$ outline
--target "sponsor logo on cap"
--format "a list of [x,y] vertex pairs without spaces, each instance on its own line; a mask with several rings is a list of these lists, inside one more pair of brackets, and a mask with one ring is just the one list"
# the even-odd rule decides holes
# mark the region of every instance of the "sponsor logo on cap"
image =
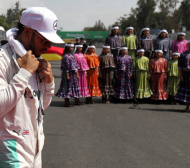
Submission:
[[54,30],[57,30],[57,24],[58,20],[56,20],[55,22],[54,20],[53,26]]

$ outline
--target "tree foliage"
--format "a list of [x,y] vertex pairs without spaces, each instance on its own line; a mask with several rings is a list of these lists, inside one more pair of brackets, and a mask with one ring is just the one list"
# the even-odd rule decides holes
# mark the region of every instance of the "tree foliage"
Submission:
[[[151,28],[152,29],[160,29],[164,28],[168,30],[170,33],[173,28],[176,31],[181,31],[181,27],[184,26],[189,30],[190,30],[190,0],[183,0],[180,5],[178,9],[177,7],[179,2],[179,0],[138,0],[137,2],[137,6],[136,8],[132,8],[130,14],[126,17],[121,17],[113,24],[119,24],[121,33],[123,33],[126,27],[131,26],[135,27],[136,31],[139,32],[142,28],[147,27]],[[159,11],[157,10],[155,9],[159,9]]]
[[0,15],[0,26],[4,27],[5,29],[6,30],[12,27],[11,26],[11,25],[13,21],[19,21],[23,10],[25,10],[25,8],[21,9],[20,10],[20,6],[19,1],[15,3],[15,7],[13,9],[11,8],[7,9],[7,11],[6,15],[4,14]]
[[100,21],[102,20],[97,20],[99,21],[96,21],[94,26],[92,27],[86,27],[85,26],[84,31],[106,31],[107,30],[103,22]]

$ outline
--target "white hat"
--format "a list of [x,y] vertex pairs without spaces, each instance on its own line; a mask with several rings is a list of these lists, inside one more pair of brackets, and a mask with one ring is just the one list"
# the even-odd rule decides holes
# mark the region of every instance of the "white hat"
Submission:
[[37,31],[44,37],[48,40],[54,43],[64,43],[64,42],[57,34],[57,24],[58,20],[55,14],[50,10],[45,7],[30,7],[23,11],[20,19],[20,23]]
[[118,29],[120,28],[117,26],[113,26],[111,29],[111,30]]
[[178,35],[181,35],[185,36],[186,34],[182,32],[178,32]]
[[67,44],[66,42],[65,47],[74,47],[74,44],[73,43],[69,44]]
[[75,53],[77,48],[83,48],[83,45],[81,44],[77,45],[75,45],[75,49],[74,49],[73,53]]
[[110,49],[110,46],[104,46],[103,44],[103,48]]
[[140,36],[142,36],[142,32],[146,30],[149,30],[150,32],[150,28],[143,28],[140,33]]
[[180,53],[176,52],[175,52],[171,54],[174,55],[178,55],[180,58]]
[[128,48],[126,47],[121,47],[120,49],[119,47],[118,54],[119,56],[120,51],[123,50],[128,50]]
[[76,48],[83,48],[83,45],[75,45]]
[[157,37],[160,37],[158,36],[162,33],[166,33],[168,37],[168,31],[166,29],[162,29],[162,31],[161,29]]
[[89,48],[94,48],[95,49],[97,48],[93,45],[89,46],[88,46],[85,51],[84,54],[88,51]]
[[124,36],[126,34],[128,29],[134,30],[134,28],[132,27],[128,27],[125,29]]
[[162,53],[163,55],[163,51],[161,50],[155,50],[155,53]]
[[137,53],[141,52],[145,52],[145,50],[144,49],[140,49],[136,51],[138,52]]

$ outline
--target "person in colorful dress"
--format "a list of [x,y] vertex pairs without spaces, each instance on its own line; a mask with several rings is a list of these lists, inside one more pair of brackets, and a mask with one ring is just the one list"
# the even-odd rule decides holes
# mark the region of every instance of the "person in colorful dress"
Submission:
[[173,52],[177,52],[181,54],[186,51],[187,51],[188,42],[189,41],[185,40],[185,36],[186,34],[182,32],[179,32],[177,36],[177,39],[172,42],[172,50]]
[[169,63],[170,58],[172,58],[172,42],[170,38],[168,37],[168,33],[166,29],[162,29],[162,31],[161,29],[157,37],[154,41],[154,50],[161,50],[163,51],[163,55],[162,57],[166,59]]
[[151,88],[153,92],[153,95],[151,97],[152,99],[157,100],[167,100],[168,96],[166,88],[167,72],[167,60],[164,58],[162,58],[162,54],[163,54],[162,50],[155,50],[155,53],[156,57],[152,59],[151,59],[150,63],[150,67],[149,69],[151,77]]
[[177,93],[175,96],[175,99],[179,101],[185,102],[186,103],[186,107],[185,111],[188,112],[189,112],[190,95],[190,41],[188,41],[188,50],[180,55],[179,59],[178,60],[178,66],[180,73],[180,81]]
[[135,74],[135,98],[144,99],[142,98],[147,98],[151,97],[152,93],[151,88],[150,90],[149,79],[150,75],[149,74],[149,59],[146,57],[144,55],[145,50],[144,49],[141,49],[137,50],[138,55],[136,59],[134,74]]
[[99,71],[99,85],[102,95],[102,103],[110,103],[107,99],[107,95],[112,95],[114,94],[113,85],[112,87],[113,74],[115,66],[113,54],[110,53],[110,46],[108,45],[103,45],[103,49],[102,52],[99,57],[100,64]]
[[121,47],[118,52],[118,54],[115,59],[115,92],[114,96],[118,99],[132,99],[134,98],[133,85],[132,80],[133,62],[131,56],[127,55],[128,49],[127,51],[127,47]]
[[86,78],[87,74],[87,70],[89,70],[89,67],[83,54],[81,53],[83,48],[83,44],[78,44],[80,45],[75,45],[74,56],[79,68],[78,70],[79,78],[79,89],[82,97],[90,97],[89,91],[88,90]]
[[133,60],[133,64],[135,65],[136,50],[137,46],[137,39],[136,35],[133,34],[134,28],[132,27],[127,27],[124,33],[123,40],[124,38],[124,44],[128,49],[128,55],[129,55],[131,56]]
[[113,25],[111,29],[111,34],[106,38],[105,43],[106,44],[110,45],[111,49],[111,52],[115,58],[116,55],[117,57],[118,49],[119,48],[121,47],[124,46],[124,42],[123,37],[119,35],[119,27],[117,25]]
[[56,95],[57,96],[65,99],[65,103],[64,106],[66,107],[70,107],[74,106],[70,104],[69,99],[70,98],[75,98],[75,105],[79,105],[83,104],[79,101],[79,97],[81,97],[81,92],[80,94],[78,79],[79,79],[78,70],[78,66],[73,55],[70,53],[72,53],[74,48],[74,44],[69,43],[65,45],[65,48],[61,64],[62,76],[60,87]]
[[174,98],[175,94],[176,95],[178,88],[178,87],[180,80],[180,75],[178,67],[178,59],[180,56],[180,54],[176,52],[172,54],[172,60],[169,61],[168,66],[168,77],[167,92],[168,94],[171,98],[171,104],[176,104],[176,105],[178,104]]
[[95,52],[95,46],[91,44],[87,47],[87,48],[85,52],[84,56],[90,69],[87,72],[87,84],[90,95],[90,97],[88,98],[86,98],[86,104],[94,104],[93,100],[92,102],[92,97],[98,97],[102,95],[100,90],[99,87],[98,77],[99,73],[99,58]]
[[154,46],[152,37],[150,35],[150,29],[148,28],[143,28],[140,33],[140,36],[138,42],[138,49],[144,49],[145,51],[144,56],[148,57],[150,60],[152,57],[152,55],[154,50]]

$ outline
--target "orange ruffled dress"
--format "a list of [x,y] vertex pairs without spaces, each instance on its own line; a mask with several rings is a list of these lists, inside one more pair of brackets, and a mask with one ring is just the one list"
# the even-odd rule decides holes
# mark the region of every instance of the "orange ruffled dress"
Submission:
[[97,70],[99,66],[99,58],[96,53],[92,53],[92,54],[87,53],[85,54],[84,55],[84,56],[90,69],[87,72],[87,84],[89,92],[92,98],[93,97],[97,97],[102,95],[101,90],[100,92],[98,80]]

